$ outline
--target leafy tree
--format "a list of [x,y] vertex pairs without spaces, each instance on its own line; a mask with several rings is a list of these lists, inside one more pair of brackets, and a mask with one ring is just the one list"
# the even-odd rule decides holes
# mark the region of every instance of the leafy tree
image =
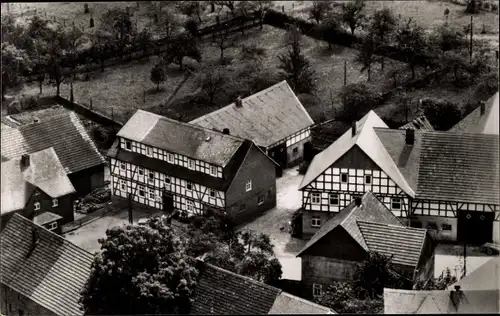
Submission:
[[440,59],[441,64],[449,68],[453,73],[455,82],[458,82],[460,79],[459,74],[462,70],[467,68],[467,63],[465,60],[464,56],[462,56],[459,52],[453,51],[445,51],[447,52],[443,52],[443,54]]
[[279,62],[278,69],[280,69],[285,78],[296,94],[305,93],[311,93],[315,88],[315,73],[306,57],[302,54],[300,44],[300,33],[296,28],[292,28],[287,34],[286,40],[289,47],[288,53],[278,55]]
[[480,12],[481,4],[482,4],[480,0],[468,0],[467,5],[465,11],[465,13],[474,14],[476,14]]
[[344,86],[339,94],[339,96],[342,101],[342,107],[338,113],[338,118],[345,121],[350,121],[357,120],[369,111],[379,105],[382,100],[381,95],[370,85],[362,83],[355,83],[351,84]]
[[440,275],[439,278],[433,278],[430,280],[424,283],[425,282],[417,282],[415,286],[416,291],[417,290],[429,291],[436,290],[445,290],[451,285],[457,282],[458,281],[456,277],[451,275],[451,272],[449,268],[446,268],[445,272]]
[[395,37],[396,45],[412,72],[412,78],[415,78],[415,69],[417,65],[421,65],[425,62],[429,55],[430,49],[423,28],[412,23],[411,18],[396,31]]
[[355,57],[355,62],[356,62],[362,65],[361,72],[367,71],[368,77],[368,81],[372,80],[371,79],[371,68],[372,64],[379,61],[379,57],[375,55],[377,51],[378,46],[376,41],[374,40],[373,35],[368,34],[363,40],[362,44]]
[[130,43],[132,35],[136,32],[134,23],[132,21],[132,14],[123,9],[119,8],[112,8],[102,15],[101,18],[100,30],[105,33],[109,34],[111,39],[113,40],[113,45],[116,49],[118,53],[123,53],[128,43]]
[[177,13],[173,7],[169,6],[163,6],[159,12],[159,20],[156,26],[156,30],[166,38],[171,40],[175,34],[180,30],[182,25]]
[[147,53],[149,48],[152,47],[152,42],[151,44],[152,39],[152,35],[149,29],[147,28],[143,28],[137,35],[137,41],[142,51],[144,57]]
[[86,315],[99,315],[168,314],[178,314],[187,313],[198,272],[194,266],[193,260],[186,255],[184,248],[185,241],[177,235],[171,227],[164,224],[158,217],[150,220],[147,225],[141,226],[137,225],[133,226],[117,227],[106,230],[106,239],[100,239],[101,252],[97,254],[92,265],[92,272],[82,292],[80,302]]
[[224,53],[225,49],[226,49],[233,46],[234,42],[230,37],[229,33],[226,31],[222,30],[215,34],[214,35],[214,42],[216,46],[220,49],[220,60],[222,61],[224,58]]
[[193,37],[198,35],[199,24],[196,20],[192,19],[190,19],[185,22],[184,27]]
[[1,87],[2,93],[2,101],[5,100],[5,93],[7,88],[11,88],[22,82],[21,73],[24,70],[28,70],[30,65],[30,61],[28,56],[26,52],[7,42],[2,42],[1,47],[1,55],[2,65],[1,69],[2,75],[2,83]]
[[335,282],[329,286],[321,296],[315,298],[314,301],[322,305],[330,308],[339,313],[349,313],[360,314],[369,313],[376,314],[383,313],[383,298],[379,297],[372,299],[368,299],[362,300],[356,297],[350,283],[348,282]]
[[159,64],[156,64],[151,70],[150,79],[157,87],[157,91],[159,91],[159,84],[165,82],[165,71],[163,66]]
[[205,66],[199,70],[195,80],[197,85],[209,100],[210,104],[214,105],[216,101],[216,98],[224,92],[226,85],[230,80],[230,76],[227,72],[227,70],[220,66]]
[[269,9],[273,7],[273,1],[267,0],[263,0],[261,1],[240,1],[240,7],[244,7],[244,10],[248,12],[252,11],[259,17],[260,29],[264,28],[263,27],[263,23],[265,14]]
[[47,61],[48,63],[46,69],[50,81],[56,88],[56,95],[59,96],[60,94],[60,86],[67,77],[67,74],[64,73],[63,65],[65,54],[68,49],[68,39],[65,32],[59,24],[51,33],[50,39],[47,43]]
[[185,57],[189,57],[199,62],[202,60],[201,53],[194,37],[184,34],[183,34],[168,43],[167,46],[166,52],[163,57],[164,62],[168,65],[168,64],[172,63],[178,64],[181,70],[183,69],[183,61]]
[[71,71],[73,75],[73,81],[76,77],[76,69],[78,66],[78,62],[77,57],[79,52],[82,44],[84,43],[84,39],[82,30],[74,26],[71,30],[65,31],[65,35],[67,43],[67,47],[65,54],[68,58]]
[[[387,45],[389,41],[388,42],[388,37],[392,35],[397,25],[396,19],[388,7],[375,12],[372,17],[371,22],[369,26],[369,32],[374,35],[378,37],[379,45]],[[382,71],[384,68],[384,59],[382,56],[381,61]]]
[[236,7],[235,8],[236,2],[237,1],[215,1],[213,2],[217,5],[220,5],[222,7],[227,7],[231,12],[233,16],[235,15],[235,11]]
[[344,5],[343,8],[342,18],[344,23],[350,28],[352,36],[354,35],[355,29],[361,26],[365,17],[364,10],[365,5],[364,0],[355,0]]
[[321,33],[321,36],[323,40],[327,41],[330,49],[332,48],[332,41],[334,41],[336,37],[342,29],[342,17],[334,12],[332,12],[325,17],[320,25],[319,29]]
[[199,23],[202,23],[201,15],[204,11],[206,9],[206,5],[207,5],[205,1],[183,1],[178,4],[179,11],[189,17],[197,16]]
[[422,100],[422,107],[425,115],[428,119],[431,124],[436,130],[441,131],[446,131],[453,127],[462,118],[462,114],[460,109],[458,105],[454,103],[447,100],[443,100],[427,98]]
[[105,68],[104,62],[111,54],[113,50],[114,44],[113,38],[110,33],[106,32],[101,29],[96,29],[91,36],[92,50],[93,59],[100,64],[101,72],[103,72]]
[[313,1],[312,6],[309,10],[309,19],[314,19],[318,25],[322,21],[331,9],[331,5],[329,2],[325,1]]
[[[13,16],[9,15],[3,15],[1,19],[1,37],[3,42],[7,42],[12,44],[17,47],[23,47],[26,51],[30,43],[30,39],[27,35],[27,31],[25,27],[16,22],[16,20]],[[26,52],[29,53],[29,51]]]
[[443,54],[446,52],[454,50],[459,50],[465,47],[467,47],[468,43],[464,33],[460,31],[449,26],[439,25],[434,31],[430,39],[432,44],[436,46]]

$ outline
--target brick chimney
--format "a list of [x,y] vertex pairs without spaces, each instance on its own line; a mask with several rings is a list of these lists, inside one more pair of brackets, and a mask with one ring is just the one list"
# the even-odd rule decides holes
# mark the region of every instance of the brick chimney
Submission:
[[409,129],[406,130],[405,141],[407,145],[414,145],[415,137],[415,130]]
[[238,96],[235,102],[236,107],[242,107],[242,101],[241,97]]
[[228,128],[224,128],[222,132],[223,134],[230,135],[230,130]]
[[352,136],[353,138],[356,134],[357,132],[356,126],[357,128],[356,123],[356,121],[353,121],[351,125]]
[[28,168],[30,165],[30,158],[29,154],[23,154],[21,157],[21,159],[20,164],[22,169]]

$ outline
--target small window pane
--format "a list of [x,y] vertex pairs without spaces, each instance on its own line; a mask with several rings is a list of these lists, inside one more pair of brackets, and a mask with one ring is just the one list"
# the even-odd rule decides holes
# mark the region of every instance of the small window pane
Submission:
[[342,173],[341,176],[341,182],[343,183],[347,183],[348,181],[348,174],[346,173]]

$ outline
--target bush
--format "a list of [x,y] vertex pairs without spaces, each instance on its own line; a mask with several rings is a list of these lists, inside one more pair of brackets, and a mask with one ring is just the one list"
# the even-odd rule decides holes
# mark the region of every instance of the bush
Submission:
[[339,94],[339,96],[342,101],[342,108],[339,110],[337,119],[348,121],[358,120],[368,112],[380,105],[383,100],[382,96],[371,86],[364,83],[355,83],[346,85]]
[[447,131],[460,121],[462,117],[462,113],[458,105],[454,103],[447,100],[433,99],[428,98],[422,100],[422,107],[425,115],[431,124],[436,130],[441,131]]
[[494,12],[498,12],[498,4],[494,3],[491,3],[491,11]]
[[307,162],[305,161],[301,163],[298,169],[299,174],[304,175],[305,175],[307,171],[310,164],[310,162]]

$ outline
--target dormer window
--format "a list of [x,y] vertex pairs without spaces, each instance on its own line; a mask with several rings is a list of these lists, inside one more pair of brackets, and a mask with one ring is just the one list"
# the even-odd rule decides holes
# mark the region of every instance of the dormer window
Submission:
[[252,189],[252,181],[250,180],[249,179],[246,183],[245,188],[247,192],[251,191]]
[[34,210],[40,210],[41,204],[40,206],[40,202],[35,202],[34,205]]
[[132,149],[132,142],[128,140],[125,140],[125,149],[131,151]]

